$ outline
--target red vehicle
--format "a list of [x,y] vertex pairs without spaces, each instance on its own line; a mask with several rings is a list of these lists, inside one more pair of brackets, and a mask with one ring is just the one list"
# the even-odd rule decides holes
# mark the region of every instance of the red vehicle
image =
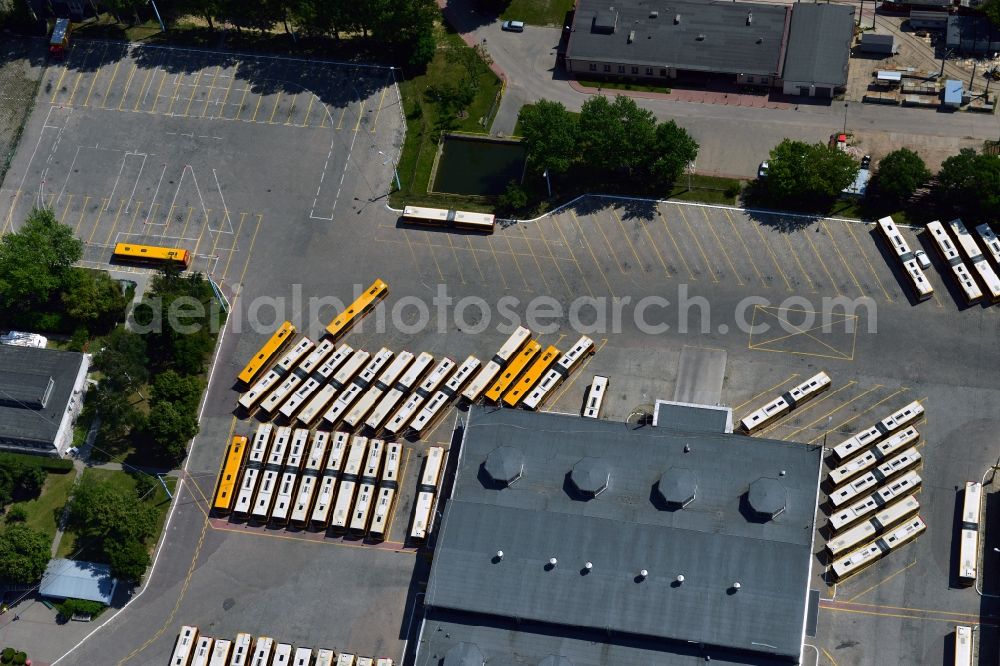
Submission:
[[56,58],[63,58],[69,45],[70,29],[70,21],[66,18],[58,18],[55,23],[49,44],[49,51],[50,55]]

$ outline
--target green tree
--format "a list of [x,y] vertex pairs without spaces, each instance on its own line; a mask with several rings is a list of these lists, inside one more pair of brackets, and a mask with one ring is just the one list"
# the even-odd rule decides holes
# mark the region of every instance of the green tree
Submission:
[[996,26],[1000,26],[1000,0],[986,0],[979,6],[979,10]]
[[46,534],[34,530],[21,523],[8,525],[0,534],[0,579],[16,583],[27,584],[37,581],[44,572],[50,558],[51,540]]
[[916,152],[904,147],[891,152],[879,162],[874,182],[876,193],[896,203],[900,203],[908,199],[933,176]]
[[105,445],[113,445],[121,442],[137,424],[141,422],[141,416],[133,406],[130,397],[119,387],[115,386],[103,379],[97,386],[88,392],[84,410],[87,418],[91,420],[96,417],[100,419],[97,434],[98,440]]
[[152,405],[146,421],[145,429],[156,449],[155,453],[172,461],[180,461],[186,453],[186,443],[198,433],[199,427],[196,414],[171,403],[161,403],[157,402]]
[[941,193],[950,205],[981,219],[988,220],[1000,216],[1000,155],[977,154],[973,149],[962,149],[960,153],[945,160],[938,174],[938,185]]
[[835,198],[842,190],[853,182],[860,167],[858,163],[846,152],[830,147],[823,143],[809,144],[799,141],[785,139],[770,151],[768,176],[765,182],[768,193],[775,202],[791,205],[812,207]]
[[40,466],[26,464],[15,458],[0,458],[0,508],[15,500],[21,501],[35,498],[39,496],[47,474]]
[[151,401],[156,407],[163,403],[170,403],[180,410],[192,413],[196,411],[204,385],[200,376],[188,375],[182,376],[171,369],[157,375],[153,382],[151,393]]
[[539,170],[547,170],[553,175],[567,171],[573,164],[577,156],[577,119],[575,115],[568,112],[562,103],[543,100],[526,107],[522,111],[520,121],[528,158],[531,164]]
[[96,327],[108,328],[117,320],[124,318],[127,303],[120,287],[106,272],[75,268],[69,272],[61,298],[67,314],[79,323]]
[[578,127],[579,153],[584,162],[597,171],[622,171],[630,173],[636,170],[647,169],[653,165],[656,122],[652,112],[639,108],[631,98],[618,95],[612,103],[602,96],[595,96],[587,100],[582,107]]
[[79,260],[82,255],[82,243],[74,237],[71,228],[58,222],[50,209],[34,209],[29,215],[23,226],[16,232],[5,235],[0,240],[0,312],[26,312],[48,302],[53,294],[64,286],[73,263]]
[[111,388],[127,392],[133,392],[145,383],[149,373],[146,343],[143,337],[123,327],[117,327],[103,341],[103,346],[95,356],[94,361],[95,368],[105,374],[102,383],[106,383]]
[[27,508],[21,504],[18,504],[11,506],[6,515],[6,519],[8,523],[23,522],[27,521],[28,513]]
[[86,478],[76,488],[72,495],[68,515],[68,524],[83,536],[103,541],[107,539],[123,542],[130,540],[145,542],[155,531],[157,514],[155,509],[144,502],[139,502],[136,494],[130,489],[99,482],[91,478]]
[[687,132],[672,120],[661,124],[656,127],[655,140],[655,160],[653,164],[653,174],[663,182],[672,183],[678,179],[690,163],[694,162],[697,156],[699,147],[696,141]]
[[528,196],[523,187],[516,180],[511,180],[508,185],[505,191],[498,199],[497,203],[500,210],[509,213],[515,213],[525,208],[528,203]]
[[109,541],[105,543],[105,553],[111,567],[111,574],[118,578],[137,582],[141,579],[150,563],[150,557],[147,547],[140,541],[133,539],[129,539],[122,541]]

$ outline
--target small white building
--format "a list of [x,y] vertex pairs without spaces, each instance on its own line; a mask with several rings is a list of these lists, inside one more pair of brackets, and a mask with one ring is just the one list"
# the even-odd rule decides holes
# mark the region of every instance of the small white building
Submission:
[[46,337],[39,334],[15,331],[10,331],[7,333],[0,335],[0,344],[15,346],[42,348],[46,347],[48,341]]

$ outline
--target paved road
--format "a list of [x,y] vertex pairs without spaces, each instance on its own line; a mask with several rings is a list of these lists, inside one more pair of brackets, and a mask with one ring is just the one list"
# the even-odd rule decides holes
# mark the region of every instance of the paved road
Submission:
[[[869,134],[893,145],[904,143],[929,152],[946,148],[946,153],[955,152],[962,146],[1000,136],[1000,117],[966,113],[940,113],[924,110],[851,103],[846,107],[839,101],[831,105],[804,103],[787,110],[682,102],[663,99],[636,99],[639,105],[650,110],[660,119],[674,118],[694,136],[701,146],[697,166],[701,173],[754,177],[758,164],[772,147],[786,137],[814,141],[825,140],[831,133],[844,127],[846,109],[847,127],[863,141]],[[475,11],[470,0],[448,0],[445,9],[446,17],[460,33],[479,42],[485,39],[488,52],[507,79],[507,92],[493,126],[494,132],[511,133],[521,104],[540,99],[556,100],[577,111],[588,96],[571,88],[564,74],[555,70],[555,52],[561,29],[527,26],[524,33],[508,33],[501,30],[498,22]]]

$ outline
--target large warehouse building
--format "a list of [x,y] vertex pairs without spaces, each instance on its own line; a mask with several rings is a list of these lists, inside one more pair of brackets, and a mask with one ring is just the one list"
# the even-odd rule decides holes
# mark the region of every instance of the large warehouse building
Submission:
[[622,0],[578,0],[565,57],[567,71],[581,77],[635,80],[656,79],[701,86],[713,82],[779,89],[786,94],[831,97],[846,87],[849,56],[854,33],[854,7],[842,5],[803,3],[780,5],[690,0]]
[[733,435],[717,430],[646,427],[562,415],[472,408],[464,430],[452,494],[445,504],[425,599],[427,610],[420,632],[416,663],[420,666],[535,664],[541,666],[656,665],[712,664],[779,664],[799,662],[806,630],[815,515],[821,459],[820,447]]

